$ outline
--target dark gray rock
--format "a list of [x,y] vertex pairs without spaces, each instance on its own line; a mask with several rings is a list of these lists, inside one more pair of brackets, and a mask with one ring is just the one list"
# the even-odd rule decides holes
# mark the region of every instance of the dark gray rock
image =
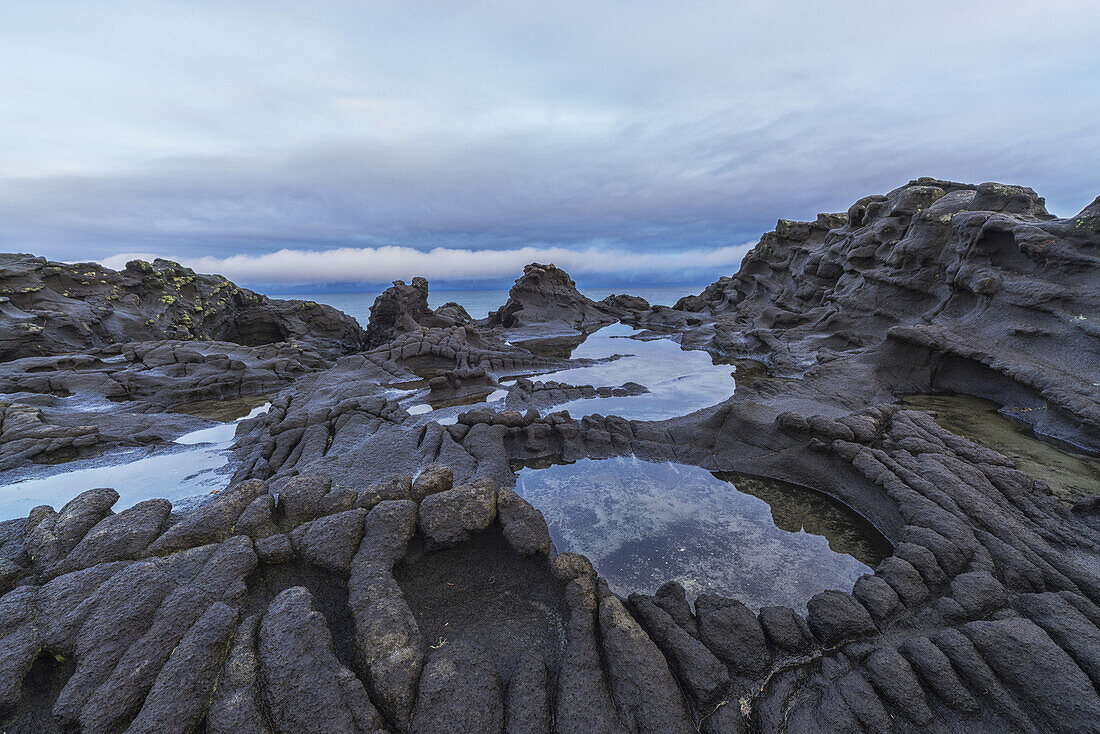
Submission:
[[331,635],[322,615],[314,610],[309,592],[300,586],[281,592],[271,603],[260,626],[258,647],[260,666],[265,681],[264,700],[275,732],[281,734],[319,732],[384,732],[383,723],[359,679],[338,661],[333,651]]
[[428,496],[453,489],[453,473],[450,467],[437,464],[432,464],[418,474],[412,483],[412,499],[419,502]]
[[980,619],[1007,605],[1009,599],[1004,587],[985,570],[957,575],[951,582],[951,596],[962,608],[969,619]]
[[615,705],[611,697],[599,652],[596,619],[598,605],[595,588],[595,574],[588,559],[574,554],[566,553],[558,556],[553,563],[554,574],[560,579],[567,580],[566,595],[570,610],[566,628],[566,640],[559,664],[554,714],[555,730],[561,734],[578,734],[597,731],[613,734],[624,734],[628,731],[619,720]]
[[415,618],[392,573],[393,566],[404,556],[406,547],[416,528],[417,506],[411,501],[394,500],[379,503],[368,514],[364,522],[363,540],[351,564],[348,586],[348,606],[353,616],[357,665],[370,686],[371,695],[389,722],[405,731],[411,721],[418,683],[424,662],[425,644]]
[[485,321],[486,326],[510,329],[535,325],[545,330],[546,326],[580,330],[614,322],[616,318],[603,311],[600,306],[577,291],[575,284],[567,274],[552,264],[546,265],[533,263],[525,266],[523,276],[517,279],[510,291],[507,303],[499,309],[491,313]]
[[925,729],[932,728],[936,718],[924,694],[918,677],[905,658],[895,649],[888,646],[881,646],[869,655],[864,664],[867,677],[881,696],[892,709],[899,712],[916,726]]
[[237,620],[237,611],[224,603],[215,602],[184,636],[156,677],[141,709],[126,731],[136,734],[186,734],[196,728],[205,715],[230,638]]
[[497,517],[496,486],[489,480],[478,480],[472,483],[430,495],[421,502],[419,512],[419,527],[424,536],[437,545],[444,547],[456,544],[468,539],[472,533],[483,531],[489,527]]
[[141,555],[163,529],[171,511],[171,504],[166,500],[145,500],[117,514],[109,515],[92,527],[71,551],[50,570],[54,574],[62,574],[110,561],[136,558]]
[[810,629],[821,642],[824,647],[833,647],[844,641],[858,639],[874,634],[878,631],[866,609],[850,595],[837,591],[824,591],[812,597],[807,604],[808,611],[807,620]]
[[299,526],[290,533],[296,555],[307,562],[334,572],[346,572],[359,548],[363,533],[363,522],[368,512],[360,507],[317,519]]
[[5,317],[0,328],[0,362],[27,356],[62,353],[132,341],[167,339],[225,340],[248,346],[293,341],[303,342],[320,352],[333,356],[359,350],[365,334],[353,319],[328,306],[302,301],[277,301],[242,288],[220,276],[199,274],[174,262],[158,259],[152,263],[134,260],[119,272],[94,263],[68,264],[17,254],[0,254],[0,293],[4,298]]
[[500,520],[504,536],[515,550],[522,555],[538,555],[549,556],[553,547],[547,526],[542,513],[508,487],[499,487],[497,491],[497,513]]
[[505,710],[505,734],[550,734],[552,725],[550,699],[551,693],[549,672],[543,659],[537,652],[529,651],[520,660],[508,683]]
[[185,516],[178,522],[170,527],[149,546],[149,554],[167,554],[183,549],[226,539],[235,531],[237,519],[257,496],[267,493],[267,484],[257,480],[250,480],[232,486],[205,504]]
[[268,730],[264,722],[259,696],[259,662],[257,646],[260,616],[253,615],[244,619],[234,633],[221,674],[217,682],[206,718],[206,726],[208,734],[266,733]]
[[69,502],[57,513],[50,512],[42,514],[37,522],[29,521],[24,541],[25,552],[32,562],[40,566],[46,566],[57,561],[69,553],[95,525],[110,513],[110,509],[120,496],[112,488],[86,490]]
[[255,549],[258,557],[262,562],[270,564],[280,564],[291,560],[294,556],[294,546],[289,535],[280,533],[255,541]]
[[739,601],[705,594],[699,596],[695,603],[700,638],[718,657],[731,666],[735,673],[749,677],[759,677],[767,670],[773,659],[767,645],[764,632],[755,614]]
[[1081,732],[1096,728],[1100,718],[1100,700],[1089,679],[1069,655],[1054,643],[1042,629],[1028,620],[1018,618],[995,621],[967,623],[962,629],[1009,691],[1028,707],[1029,714],[1051,732]]
[[356,507],[361,507],[369,511],[380,502],[391,500],[405,500],[414,499],[412,492],[412,476],[397,476],[375,484],[361,492],[356,502]]
[[280,485],[278,493],[278,509],[287,523],[293,526],[315,518],[349,509],[354,505],[358,497],[354,490],[334,487],[330,478],[324,475],[304,474],[289,479]]
[[492,660],[478,645],[465,641],[457,641],[433,650],[421,675],[419,692],[411,730],[415,734],[496,734],[504,730],[504,709],[500,679]]
[[605,588],[601,588],[598,615],[603,654],[607,664],[612,693],[622,719],[630,731],[648,734],[690,732],[694,729],[686,704],[666,661],[659,650],[627,612],[620,601]]
[[433,312],[428,306],[428,280],[416,276],[409,285],[399,280],[377,297],[370,310],[371,314],[365,338],[366,349],[375,348],[393,341],[397,336],[424,328],[439,328],[467,322],[471,319],[460,307],[455,308],[456,304],[450,304]]
[[687,599],[684,587],[676,581],[669,581],[658,588],[652,600],[655,605],[665,611],[679,625],[694,636],[698,636],[696,621],[690,604]]
[[901,604],[898,594],[894,590],[880,575],[864,575],[857,580],[853,588],[852,594],[870,613],[875,621],[881,624],[893,613],[900,608]]
[[699,709],[704,709],[716,705],[728,692],[731,678],[724,664],[701,642],[675,623],[673,618],[646,597],[634,594],[629,598],[632,607],[647,631],[669,662],[684,687]]
[[783,607],[763,607],[759,614],[759,620],[769,640],[778,647],[790,653],[803,653],[815,646],[815,641],[806,620],[789,608]]

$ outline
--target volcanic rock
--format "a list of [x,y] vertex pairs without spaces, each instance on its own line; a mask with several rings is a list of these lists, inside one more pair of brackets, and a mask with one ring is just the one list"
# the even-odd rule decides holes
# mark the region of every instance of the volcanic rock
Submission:
[[365,348],[372,349],[387,344],[399,335],[417,331],[421,328],[441,328],[469,322],[470,316],[457,304],[448,304],[433,312],[428,306],[428,281],[421,277],[415,277],[409,285],[400,280],[394,281],[392,286],[377,297],[370,310],[371,315],[364,342]]
[[71,264],[54,262],[28,255],[0,254],[0,314],[0,361],[89,349],[127,342],[171,339],[231,341],[248,347],[283,342],[298,342],[327,357],[358,351],[365,335],[353,319],[330,307],[306,301],[277,301],[238,286],[220,276],[196,274],[193,270],[167,260],[132,261],[120,272],[93,263]]
[[614,322],[616,318],[603,311],[597,303],[579,293],[573,280],[562,270],[552,264],[546,265],[533,263],[525,266],[523,276],[517,279],[510,291],[508,301],[498,310],[490,313],[484,324],[489,327],[501,327],[507,329],[536,326],[544,330],[557,328],[567,330],[583,331]]

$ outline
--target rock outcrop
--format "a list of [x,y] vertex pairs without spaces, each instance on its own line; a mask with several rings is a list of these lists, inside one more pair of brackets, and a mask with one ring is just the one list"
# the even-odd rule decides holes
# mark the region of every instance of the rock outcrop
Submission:
[[371,315],[364,342],[365,348],[372,349],[387,344],[400,335],[416,331],[421,328],[443,328],[467,323],[471,319],[462,307],[452,303],[432,312],[428,305],[428,281],[421,277],[415,277],[409,285],[400,280],[394,281],[392,286],[377,297],[371,308]]
[[989,183],[977,186],[921,178],[887,194],[862,198],[844,214],[822,214],[813,223],[782,220],[746,256],[738,273],[708,286],[701,294],[681,299],[674,308],[637,313],[643,323],[686,326],[693,316],[697,327],[685,330],[685,339],[725,356],[762,355],[782,373],[804,375],[837,360],[865,362],[872,371],[861,381],[883,384],[894,393],[938,390],[976,395],[1022,409],[1014,415],[1044,433],[1100,450],[1100,286],[1096,277],[1100,256],[1100,199],[1068,220],[1047,214],[1043,200],[1028,188]]
[[524,273],[510,289],[508,301],[499,309],[491,313],[484,322],[485,326],[512,329],[536,326],[543,330],[585,331],[613,322],[617,319],[605,311],[595,302],[581,294],[568,274],[552,264],[546,265],[533,263],[524,267]]
[[[1096,550],[1096,538],[999,456],[947,433],[918,411],[872,412],[839,421],[783,417],[775,435],[787,437],[786,461],[845,461],[899,513],[894,554],[848,591],[827,591],[810,599],[806,617],[780,606],[753,612],[733,599],[703,595],[692,606],[675,583],[650,596],[615,597],[583,556],[554,553],[540,514],[509,489],[484,480],[453,487],[454,472],[437,464],[416,480],[398,477],[360,491],[336,485],[325,476],[302,474],[271,488],[258,480],[241,483],[179,519],[158,499],[112,514],[117,495],[108,489],[85,492],[59,511],[37,507],[26,519],[1,523],[0,720],[8,731],[190,731],[205,720],[205,731],[348,732],[527,731],[556,732],[1089,731],[1100,718],[1100,581],[1075,558]],[[869,425],[859,437],[850,425]]]
[[278,301],[242,288],[220,276],[196,274],[193,270],[167,260],[131,261],[123,271],[114,271],[94,263],[71,264],[55,262],[28,255],[2,254],[0,264],[0,361],[86,350],[128,342],[173,339],[230,341],[247,347],[295,341],[329,358],[359,350],[365,333],[353,319],[330,307],[307,301]]
[[[0,344],[14,345],[32,307],[68,309],[57,329],[10,352],[0,368],[0,468],[59,460],[127,439],[107,401],[147,411],[163,433],[178,402],[275,393],[269,413],[241,425],[231,461],[231,486],[183,509],[154,498],[114,511],[120,495],[111,489],[87,490],[58,510],[43,506],[0,524],[0,730],[14,732],[451,732],[566,733],[1100,732],[1100,497],[1086,496],[1070,507],[1021,464],[898,403],[902,393],[951,390],[997,399],[1040,432],[1096,448],[1099,424],[1100,200],[1071,219],[1054,219],[1031,189],[922,180],[809,223],[781,221],[746,258],[740,272],[669,308],[621,295],[593,304],[554,266],[529,265],[504,307],[479,323],[454,304],[430,311],[425,280],[396,284],[376,301],[368,331],[344,342],[336,319],[300,345],[267,343],[245,314],[287,314],[243,295],[228,312],[171,339],[110,346],[110,337],[154,302],[175,320],[167,287],[198,304],[215,282],[163,263],[89,275],[82,291],[63,292],[83,269],[15,256],[7,284],[42,283],[18,307],[8,294]],[[624,456],[774,479],[827,495],[864,517],[889,541],[888,556],[849,587],[809,597],[804,612],[781,605],[755,609],[722,593],[690,598],[679,583],[617,596],[586,557],[554,546],[544,516],[515,490],[517,464]],[[501,338],[584,332],[619,317],[724,359],[752,357],[765,377],[739,380],[733,398],[663,422],[548,411],[565,401],[644,394],[644,385],[573,385],[533,376],[589,363],[568,358],[576,343],[524,347]],[[410,399],[462,402],[491,390],[497,397],[437,420]],[[112,287],[129,288],[125,307],[91,319]],[[100,398],[94,410],[64,411],[70,393]],[[156,431],[132,416],[133,439]]]

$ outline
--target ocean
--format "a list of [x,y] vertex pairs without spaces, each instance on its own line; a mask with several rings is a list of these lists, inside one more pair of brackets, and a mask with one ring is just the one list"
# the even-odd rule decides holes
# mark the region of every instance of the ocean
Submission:
[[[430,307],[434,309],[448,302],[455,302],[463,306],[474,319],[483,318],[506,303],[508,296],[508,289],[476,290],[430,290],[428,299]],[[371,307],[375,299],[385,288],[376,290],[352,293],[285,294],[268,294],[273,298],[307,300],[330,305],[353,317],[365,328],[369,320]],[[680,297],[700,293],[706,285],[653,286],[628,284],[612,288],[589,289],[579,288],[581,293],[594,300],[598,301],[614,293],[624,293],[643,297],[652,305],[673,305]]]

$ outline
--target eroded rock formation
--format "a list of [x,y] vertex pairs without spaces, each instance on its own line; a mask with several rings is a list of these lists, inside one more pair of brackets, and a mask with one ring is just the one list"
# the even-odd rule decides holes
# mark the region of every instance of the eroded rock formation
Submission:
[[523,276],[517,279],[511,290],[506,304],[490,314],[484,323],[489,327],[501,327],[507,329],[517,329],[527,326],[537,326],[544,330],[556,327],[565,330],[583,331],[616,321],[616,317],[612,316],[598,304],[577,291],[575,283],[566,272],[552,265],[533,263],[525,267]]
[[371,309],[371,316],[364,342],[365,348],[375,348],[387,344],[400,335],[416,331],[421,328],[444,328],[467,323],[472,320],[462,307],[457,304],[450,303],[433,312],[428,305],[428,281],[418,276],[409,285],[399,280],[377,297]]
[[171,339],[228,341],[250,346],[296,341],[325,356],[332,357],[359,349],[364,333],[355,321],[333,308],[312,302],[275,300],[240,287],[220,276],[196,274],[193,270],[167,260],[131,261],[123,271],[114,271],[94,263],[66,264],[28,255],[0,254],[0,361],[108,346],[127,342]]
[[[1067,220],[1052,218],[1031,189],[921,180],[810,223],[781,221],[746,258],[740,272],[669,308],[620,295],[593,304],[554,266],[529,265],[502,308],[480,324],[455,305],[428,310],[426,282],[397,283],[377,300],[363,351],[341,356],[316,346],[171,340],[107,346],[111,317],[78,339],[66,320],[31,343],[62,353],[10,360],[1,369],[0,442],[0,467],[64,459],[125,438],[111,410],[66,413],[55,406],[71,390],[149,412],[149,432],[172,433],[157,417],[180,402],[279,392],[268,413],[239,425],[231,486],[185,511],[154,498],[113,513],[118,494],[106,488],[84,492],[60,509],[37,507],[24,518],[0,522],[0,730],[15,732],[494,732],[523,733],[806,732],[1100,732],[1100,497],[1086,496],[1071,506],[1009,458],[897,403],[904,393],[953,390],[996,399],[1038,431],[1086,447],[1097,447],[1100,203]],[[586,557],[554,547],[543,515],[515,491],[514,462],[629,456],[781,480],[837,498],[874,525],[893,545],[889,557],[849,588],[819,592],[802,611],[773,605],[756,610],[722,594],[689,595],[674,581],[648,593],[614,594]],[[572,385],[535,375],[585,364],[568,356],[578,342],[513,344],[501,339],[588,331],[618,317],[737,365],[737,394],[712,407],[660,422],[550,411],[565,401],[645,394],[641,384]],[[72,274],[38,273],[52,263],[18,260],[55,293]],[[411,403],[472,402],[444,422]],[[95,308],[97,287],[71,301]],[[490,389],[505,398],[479,404]]]
[[[717,281],[697,296],[682,298],[673,309],[638,312],[640,324],[681,326],[685,339],[726,356],[761,355],[783,373],[803,375],[830,370],[835,384],[837,368],[822,365],[843,358],[854,369],[875,370],[858,381],[866,385],[885,385],[893,392],[948,391],[976,395],[1021,408],[1015,416],[1042,432],[1100,450],[1100,353],[1098,265],[1100,261],[1100,199],[1070,219],[1055,219],[1032,189],[989,183],[977,186],[920,178],[886,195],[861,198],[846,214],[820,215],[814,223],[783,220],[747,255],[737,275]],[[872,402],[876,395],[850,380],[864,402]]]
[[846,464],[864,480],[866,502],[890,505],[896,552],[850,591],[826,591],[809,600],[807,616],[776,606],[753,612],[734,599],[703,595],[692,606],[675,583],[652,595],[613,596],[584,557],[554,551],[541,514],[509,488],[484,479],[455,487],[451,469],[433,464],[416,479],[398,476],[360,491],[305,473],[272,485],[253,480],[237,484],[194,512],[175,518],[167,501],[151,499],[114,515],[112,490],[86,492],[57,512],[45,507],[1,526],[5,615],[0,658],[0,705],[12,731],[190,731],[202,721],[207,732],[417,731],[510,731],[578,732],[905,731],[1087,731],[1099,719],[1100,579],[1077,559],[1095,546],[1095,537],[996,453],[955,437],[918,412],[877,410],[836,420],[783,414],[775,434],[788,439],[787,463]]

